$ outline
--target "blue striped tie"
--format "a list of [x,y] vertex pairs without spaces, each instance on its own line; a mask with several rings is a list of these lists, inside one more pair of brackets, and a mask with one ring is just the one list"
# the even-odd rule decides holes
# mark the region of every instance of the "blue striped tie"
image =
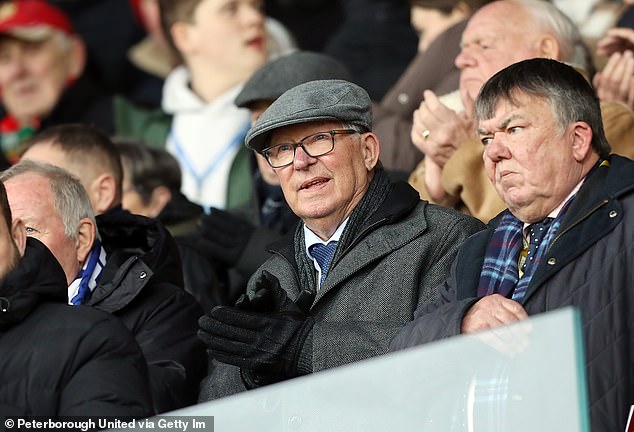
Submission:
[[321,270],[320,285],[321,286],[325,279],[335,251],[337,245],[337,241],[332,241],[325,245],[320,243],[313,245],[309,247],[309,252],[312,257],[317,261]]

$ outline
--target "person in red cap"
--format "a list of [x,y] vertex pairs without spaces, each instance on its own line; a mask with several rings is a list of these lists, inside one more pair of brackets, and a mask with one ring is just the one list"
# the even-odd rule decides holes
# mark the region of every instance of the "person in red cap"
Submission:
[[86,50],[83,41],[74,31],[70,21],[61,10],[42,0],[8,1],[0,5],[0,96],[2,104],[0,115],[0,144],[3,156],[11,163],[17,162],[19,144],[45,126],[69,122],[88,122],[96,125],[108,132],[112,131],[112,113],[111,104],[105,93],[84,72],[86,61]]

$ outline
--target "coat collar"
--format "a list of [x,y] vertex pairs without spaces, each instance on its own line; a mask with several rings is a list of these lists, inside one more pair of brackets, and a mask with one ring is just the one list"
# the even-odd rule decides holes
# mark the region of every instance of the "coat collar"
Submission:
[[617,226],[623,219],[624,213],[622,205],[618,198],[634,190],[634,163],[628,159],[612,154],[607,160],[609,164],[603,164],[591,172],[581,188],[567,213],[540,266],[536,271],[527,290],[524,302],[528,300],[532,294],[558,271],[578,257],[594,244]]
[[7,275],[0,285],[0,329],[9,327],[20,322],[40,303],[47,301],[53,301],[61,303],[67,303],[67,283],[65,274],[61,266],[46,246],[36,239],[29,237],[24,255],[16,268]]

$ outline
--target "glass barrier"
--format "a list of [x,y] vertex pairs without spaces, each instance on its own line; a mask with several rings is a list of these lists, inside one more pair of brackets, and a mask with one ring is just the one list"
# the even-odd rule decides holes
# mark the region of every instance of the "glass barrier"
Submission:
[[215,432],[236,431],[322,431],[326,432],[346,431],[505,432],[589,432],[581,331],[577,311],[569,308],[534,317],[528,320],[475,335],[461,336],[375,358],[172,412],[168,415],[189,416],[214,416]]

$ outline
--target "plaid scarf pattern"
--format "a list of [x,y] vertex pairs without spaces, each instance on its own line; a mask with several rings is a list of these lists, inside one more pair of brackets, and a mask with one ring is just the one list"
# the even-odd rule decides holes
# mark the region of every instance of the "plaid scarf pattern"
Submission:
[[523,223],[509,211],[505,210],[500,222],[496,228],[487,247],[480,278],[477,294],[478,298],[497,293],[507,297],[513,290],[518,280],[518,262],[519,254],[523,246]]
[[560,225],[562,220],[575,196],[573,196],[565,204],[555,219],[551,224],[540,245],[529,263],[527,262],[523,277],[519,278],[518,262],[520,253],[523,248],[523,223],[509,212],[505,210],[499,225],[494,232],[487,248],[482,269],[477,293],[478,298],[496,293],[508,297],[512,292],[512,299],[519,302],[524,298],[532,277],[542,260]]

